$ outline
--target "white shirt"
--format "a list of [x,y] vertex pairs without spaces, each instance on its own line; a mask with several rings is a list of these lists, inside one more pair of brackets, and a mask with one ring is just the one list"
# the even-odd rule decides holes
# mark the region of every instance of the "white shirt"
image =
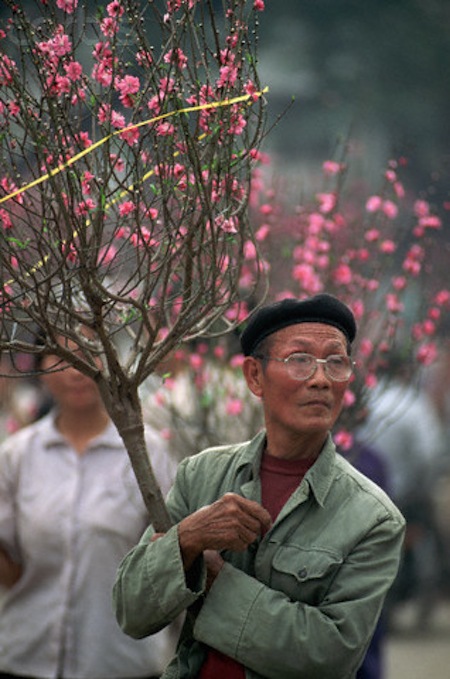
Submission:
[[[83,455],[79,455],[57,430],[53,413],[23,429],[3,443],[0,449],[0,544],[24,565],[23,577],[4,595],[0,617],[0,671],[48,679],[123,679],[160,674],[173,651],[172,636],[167,629],[147,639],[135,640],[126,636],[118,626],[112,609],[112,589],[119,562],[138,541],[148,524],[148,516],[123,443],[113,424],[91,442]],[[153,430],[146,429],[146,438],[151,464],[165,496],[176,472],[162,440]]]
[[372,393],[368,403],[369,413],[367,420],[360,432],[360,437],[376,447],[387,463],[389,482],[393,498],[402,507],[404,502],[429,489],[427,485],[439,452],[440,436],[440,428],[431,404],[425,393],[410,385],[393,380],[387,383],[381,382]]

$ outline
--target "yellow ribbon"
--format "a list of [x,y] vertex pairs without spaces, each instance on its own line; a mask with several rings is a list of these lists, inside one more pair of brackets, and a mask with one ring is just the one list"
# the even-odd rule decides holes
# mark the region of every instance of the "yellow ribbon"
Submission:
[[[261,91],[252,94],[244,95],[222,101],[203,104],[165,113],[153,118],[133,124],[119,130],[117,130],[96,142],[71,158],[66,162],[53,169],[24,186],[0,198],[0,204],[12,199],[63,171],[85,156],[101,146],[107,141],[115,136],[134,129],[157,122],[166,118],[176,115],[214,108],[227,106],[246,101],[254,97],[260,97],[269,90],[267,86]],[[149,174],[147,174],[144,179],[148,178]]]

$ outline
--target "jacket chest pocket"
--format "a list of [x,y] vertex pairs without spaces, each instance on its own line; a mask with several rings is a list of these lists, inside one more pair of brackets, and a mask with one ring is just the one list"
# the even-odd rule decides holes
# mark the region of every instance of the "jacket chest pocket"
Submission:
[[272,561],[271,588],[284,592],[292,601],[301,601],[310,605],[317,605],[321,603],[327,592],[343,561],[341,555],[322,548],[305,549],[294,545],[280,545],[277,550]]

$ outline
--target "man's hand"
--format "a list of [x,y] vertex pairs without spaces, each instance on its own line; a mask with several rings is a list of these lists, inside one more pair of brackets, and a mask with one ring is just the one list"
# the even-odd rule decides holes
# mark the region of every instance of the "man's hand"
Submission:
[[188,570],[196,558],[206,550],[212,550],[219,551],[227,549],[233,551],[243,551],[271,526],[271,519],[269,514],[260,504],[233,493],[228,493],[212,504],[202,508],[181,521],[178,526],[179,541],[185,569]]

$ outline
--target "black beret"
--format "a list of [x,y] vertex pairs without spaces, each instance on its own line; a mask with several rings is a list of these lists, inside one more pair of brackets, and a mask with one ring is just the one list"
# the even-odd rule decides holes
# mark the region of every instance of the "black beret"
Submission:
[[332,295],[326,293],[322,293],[312,297],[301,300],[289,298],[261,307],[251,316],[247,325],[240,338],[242,350],[246,356],[251,354],[259,342],[276,331],[294,324],[305,322],[316,322],[334,326],[343,332],[350,343],[354,340],[356,333],[356,324],[354,316],[349,307]]

